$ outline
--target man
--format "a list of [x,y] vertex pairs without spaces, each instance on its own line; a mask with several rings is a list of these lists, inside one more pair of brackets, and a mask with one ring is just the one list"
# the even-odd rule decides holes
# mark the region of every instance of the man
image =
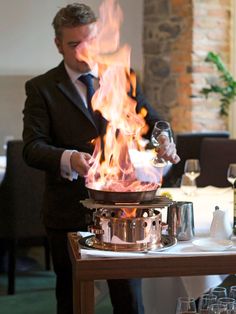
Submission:
[[[72,289],[72,276],[71,265],[67,249],[67,233],[72,231],[87,230],[87,226],[91,223],[91,215],[89,210],[83,207],[79,201],[88,198],[84,178],[90,166],[89,162],[93,149],[91,140],[99,136],[103,130],[96,123],[93,113],[89,112],[89,105],[87,97],[88,91],[84,82],[78,79],[85,73],[93,74],[93,83],[95,88],[99,86],[99,80],[97,67],[91,68],[85,61],[79,61],[75,50],[85,41],[93,36],[96,18],[92,10],[86,5],[77,3],[68,5],[57,13],[53,21],[56,36],[55,40],[58,50],[63,55],[63,60],[59,66],[31,80],[26,83],[26,91],[27,97],[24,110],[24,128],[23,132],[24,148],[23,153],[25,161],[30,165],[46,172],[46,180],[43,210],[43,219],[50,243],[54,268],[57,278],[56,286],[57,308],[57,314],[73,314]],[[115,313],[144,313],[141,295],[141,280],[108,280],[111,298]],[[143,106],[148,110],[146,121],[151,127],[159,117],[154,110],[145,100],[138,87],[136,98],[138,112]],[[162,153],[164,157],[172,162],[177,162],[178,158],[174,145],[167,142]],[[102,118],[98,117],[101,123]]]

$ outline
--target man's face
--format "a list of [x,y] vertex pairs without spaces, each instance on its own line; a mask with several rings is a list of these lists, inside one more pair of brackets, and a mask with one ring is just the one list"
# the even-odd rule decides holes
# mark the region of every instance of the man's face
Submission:
[[85,41],[91,38],[94,34],[95,23],[79,26],[69,28],[65,26],[62,30],[61,38],[56,38],[55,41],[59,52],[63,55],[65,63],[73,70],[79,72],[83,73],[87,72],[91,70],[89,66],[86,62],[82,61],[78,61],[76,57],[76,48]]

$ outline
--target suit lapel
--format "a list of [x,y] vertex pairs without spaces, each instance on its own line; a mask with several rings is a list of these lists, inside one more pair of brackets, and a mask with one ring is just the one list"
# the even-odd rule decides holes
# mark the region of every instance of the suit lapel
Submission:
[[58,69],[59,71],[57,77],[57,85],[58,87],[61,91],[77,108],[83,112],[83,113],[95,127],[97,127],[96,126],[92,118],[84,104],[82,99],[74,86],[71,81],[64,67],[63,61],[59,66]]

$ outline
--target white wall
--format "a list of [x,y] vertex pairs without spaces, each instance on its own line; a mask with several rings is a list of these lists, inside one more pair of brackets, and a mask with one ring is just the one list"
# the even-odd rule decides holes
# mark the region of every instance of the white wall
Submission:
[[[0,75],[36,75],[58,64],[60,57],[58,54],[53,42],[54,34],[51,24],[53,18],[57,10],[66,4],[75,1],[51,0],[0,0],[0,49],[1,53],[0,64]],[[121,35],[122,41],[130,44],[132,48],[132,67],[142,70],[142,45],[141,41],[142,35],[142,4],[143,0],[119,0],[124,16],[124,22]],[[86,0],[85,3],[90,5],[96,13],[102,0]]]
[[[44,72],[49,69],[55,66],[60,62],[61,58],[54,45],[54,33],[51,24],[53,17],[60,7],[76,1],[56,0],[0,0],[0,86],[0,155],[2,152],[4,137],[12,135],[16,138],[20,138],[22,130],[22,111],[24,104],[24,84],[26,79]],[[142,28],[143,6],[143,0],[118,0],[124,15],[124,21],[121,31],[121,42],[130,44],[132,49],[131,66],[139,72],[142,72]],[[80,0],[93,8],[97,14],[102,0]]]

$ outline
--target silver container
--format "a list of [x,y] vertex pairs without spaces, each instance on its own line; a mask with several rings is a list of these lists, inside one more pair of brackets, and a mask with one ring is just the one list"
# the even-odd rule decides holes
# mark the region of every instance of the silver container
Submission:
[[184,241],[192,239],[194,235],[194,220],[193,203],[191,202],[178,201],[168,206],[167,217],[168,233],[170,236],[174,236],[180,241]]
[[110,249],[115,249],[123,248],[127,250],[138,250],[149,249],[155,247],[162,247],[161,238],[162,229],[161,220],[161,214],[158,210],[152,209],[137,209],[135,217],[123,217],[124,213],[122,209],[118,209],[113,211],[111,210],[102,209],[94,213],[94,225],[89,227],[91,232],[95,233],[96,239],[103,245],[109,245]]

